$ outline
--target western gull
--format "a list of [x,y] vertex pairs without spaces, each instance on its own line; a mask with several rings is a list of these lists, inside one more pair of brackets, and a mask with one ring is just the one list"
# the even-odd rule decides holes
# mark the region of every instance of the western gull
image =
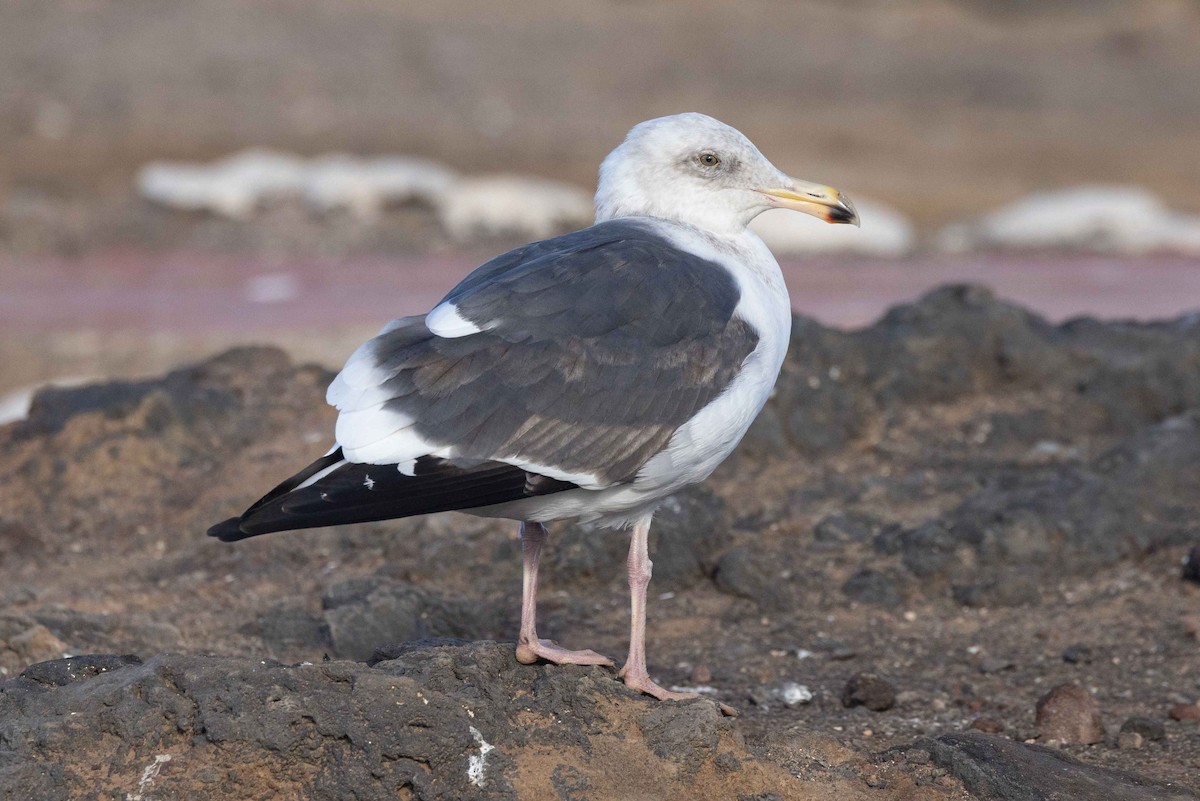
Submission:
[[270,532],[380,520],[452,510],[519,521],[523,560],[522,614],[516,653],[518,661],[613,666],[612,660],[591,650],[568,650],[536,634],[536,597],[539,559],[549,520],[576,519],[604,527],[633,528],[627,564],[631,599],[629,656],[619,674],[627,686],[664,700],[696,697],[660,688],[647,673],[644,642],[647,586],[652,574],[647,539],[654,510],[667,496],[706,478],[732,451],[767,400],[785,357],[791,322],[790,302],[777,261],[746,224],[768,208],[791,208],[833,223],[858,223],[853,204],[833,188],[791,178],[773,166],[742,133],[706,115],[687,113],[642,122],[600,165],[594,226],[515,249],[476,268],[426,315],[396,319],[354,353],[328,389],[327,401],[339,410],[334,448],[235,517],[212,527],[208,534],[228,542]]

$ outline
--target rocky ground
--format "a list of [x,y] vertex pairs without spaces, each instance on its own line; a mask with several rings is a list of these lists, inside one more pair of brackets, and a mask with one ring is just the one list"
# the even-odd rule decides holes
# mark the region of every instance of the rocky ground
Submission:
[[[455,515],[277,535],[224,546],[203,533],[327,447],[332,415],[321,401],[330,372],[269,349],[241,348],[152,380],[43,391],[28,419],[0,429],[0,674],[0,798],[349,798],[1194,799],[1200,786],[1199,584],[1200,500],[1200,321],[1194,316],[1144,325],[1079,320],[1054,326],[975,287],[947,287],[849,334],[800,317],[778,392],[739,450],[708,484],[668,501],[655,522],[649,636],[650,671],[666,685],[704,688],[705,700],[669,705],[628,692],[609,669],[519,665],[510,652],[519,610],[520,558],[514,525]],[[622,657],[628,629],[622,535],[559,525],[552,530],[539,613],[544,636]],[[716,699],[741,712],[722,717]]]

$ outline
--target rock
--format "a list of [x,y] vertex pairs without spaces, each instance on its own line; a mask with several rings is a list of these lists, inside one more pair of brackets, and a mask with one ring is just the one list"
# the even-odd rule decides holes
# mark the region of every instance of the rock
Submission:
[[1100,742],[1104,739],[1104,730],[1097,702],[1087,690],[1075,684],[1066,683],[1055,686],[1037,701],[1035,724],[1043,740],[1091,745]]
[[1062,656],[1063,661],[1070,664],[1091,664],[1094,658],[1093,649],[1087,645],[1081,644],[1073,644],[1064,650]]
[[[143,538],[161,540],[173,550],[192,540],[171,527],[184,521],[202,531],[199,521],[233,511],[205,496],[206,488],[228,485],[243,493],[235,502],[243,507],[265,490],[247,483],[247,471],[264,467],[232,457],[262,439],[287,444],[303,452],[302,434],[320,420],[324,430],[330,421],[322,399],[331,374],[315,367],[294,367],[282,351],[272,348],[239,348],[156,379],[42,390],[35,396],[27,418],[0,431],[4,449],[22,467],[0,480],[6,508],[13,498],[21,498],[25,528],[41,543],[34,560],[66,554],[114,553],[113,532],[121,532],[121,551],[144,545]],[[166,568],[171,562],[146,564],[139,560],[132,569],[147,571]],[[173,532],[170,537],[141,523],[159,520]],[[114,493],[111,478],[115,471],[121,475],[122,491]],[[89,647],[124,648],[124,643],[101,642]],[[87,646],[55,632],[76,647]],[[140,512],[136,524],[130,519],[133,508]]]
[[337,655],[359,661],[370,660],[377,648],[391,644],[434,637],[484,636],[499,626],[495,610],[466,601],[444,600],[406,583],[378,576],[351,579],[331,587],[323,597],[324,619],[331,645]]
[[259,629],[264,645],[275,651],[297,648],[313,648],[323,646],[329,642],[329,635],[325,623],[302,609],[283,606],[270,609],[262,613],[258,619]]
[[121,655],[93,654],[81,656],[56,659],[37,663],[31,666],[21,673],[21,677],[44,685],[62,686],[111,671],[142,664],[142,660],[135,655]]
[[902,561],[906,568],[919,578],[926,579],[936,576],[953,574],[959,562],[957,551],[959,544],[956,539],[946,528],[936,521],[930,521],[916,528],[903,532],[900,537]]
[[793,322],[788,356],[766,411],[774,420],[790,451],[806,456],[818,456],[840,451],[862,432],[877,413],[876,399],[869,390],[868,377],[863,375],[865,348],[852,336],[826,327],[807,317],[795,316]]
[[114,615],[85,612],[67,608],[45,608],[34,612],[33,617],[63,641],[71,644],[74,650],[91,649],[106,645],[116,649],[131,651],[151,651],[170,650],[178,648],[182,638],[180,631],[171,623],[149,619],[143,614]]
[[858,655],[858,649],[851,645],[840,640],[822,638],[811,643],[813,651],[820,652],[826,654],[829,659],[836,661],[844,661],[852,659]]
[[8,645],[25,663],[29,663],[61,658],[65,656],[68,646],[42,625],[35,625],[9,639]]
[[714,761],[715,766],[721,771],[732,772],[740,769],[741,765],[740,761],[731,753],[725,752],[718,755]]
[[870,673],[860,672],[851,677],[843,689],[841,699],[843,706],[852,707],[861,705],[873,711],[884,711],[889,709],[894,705],[896,695],[892,684],[880,676]]
[[1093,799],[1107,801],[1196,801],[1197,796],[1177,785],[1163,785],[1143,776],[1083,764],[1054,749],[1018,743],[1001,737],[977,732],[964,732],[916,742],[914,747],[928,751],[934,764],[960,780],[972,797],[984,801],[1039,801],[1043,799]]
[[853,575],[842,585],[841,592],[853,601],[893,609],[901,605],[903,600],[895,580],[887,574],[869,568],[861,570]]
[[[753,756],[712,700],[664,704],[629,690],[602,668],[518,665],[508,644],[473,643],[418,647],[375,666],[339,661],[292,666],[243,658],[163,655],[67,682],[42,683],[21,677],[0,685],[0,712],[7,750],[0,764],[0,788],[19,788],[23,798],[127,797],[153,776],[154,797],[210,800],[278,795],[368,801],[407,797],[420,801],[574,797],[692,797],[697,785],[718,797],[774,793],[787,798],[796,780],[784,769]],[[59,666],[33,666],[42,675],[58,675]],[[615,764],[640,766],[638,771],[613,770]],[[853,784],[845,780],[832,786],[848,790]],[[86,657],[98,665],[110,657]]]
[[1135,733],[1141,735],[1146,741],[1161,741],[1165,739],[1166,733],[1164,724],[1159,719],[1141,716],[1131,716],[1121,725],[1120,733]]
[[1200,704],[1175,704],[1169,711],[1169,717],[1174,720],[1192,722],[1200,721]]
[[989,656],[983,658],[978,661],[977,668],[982,674],[995,673],[1013,669],[1016,666],[1013,660],[1003,657],[993,657]]
[[793,682],[785,682],[778,686],[760,686],[750,693],[750,697],[756,706],[767,708],[779,705],[790,707],[803,705],[811,703],[814,698],[814,694],[807,686]]
[[[728,541],[730,523],[724,501],[708,487],[699,484],[666,498],[655,515],[650,536],[650,554],[653,564],[653,581],[656,588],[670,590],[686,587],[706,577],[711,573],[716,561],[715,555]],[[619,573],[624,564],[623,558],[615,564]],[[628,538],[618,538],[627,551]]]
[[768,556],[750,546],[736,548],[725,555],[718,562],[714,578],[717,589],[725,593],[753,600],[764,611],[782,610],[788,607],[787,595],[777,567]]
[[1186,556],[1182,567],[1181,576],[1184,580],[1200,584],[1200,543],[1191,547]]
[[990,734],[997,734],[1003,732],[1005,727],[1001,722],[993,718],[983,716],[973,719],[968,728]]
[[1139,750],[1143,748],[1145,743],[1145,737],[1136,731],[1121,731],[1118,736],[1118,748],[1126,750]]
[[832,514],[822,519],[814,528],[814,541],[821,544],[842,544],[868,542],[877,532],[879,526],[878,522],[871,518],[859,515]]
[[721,709],[715,703],[688,704],[680,709],[659,704],[642,716],[639,722],[639,728],[650,750],[660,758],[677,764],[680,777],[687,779],[695,776],[702,764],[715,760],[720,742],[720,733],[724,726]]
[[[1010,607],[1031,605],[1036,604],[1040,596],[1041,588],[1039,571],[1033,567],[1018,568],[1016,565],[997,569],[980,577],[985,579],[980,583],[952,585],[952,596],[956,602],[964,606],[976,608],[993,607]],[[966,571],[954,571],[960,576]]]

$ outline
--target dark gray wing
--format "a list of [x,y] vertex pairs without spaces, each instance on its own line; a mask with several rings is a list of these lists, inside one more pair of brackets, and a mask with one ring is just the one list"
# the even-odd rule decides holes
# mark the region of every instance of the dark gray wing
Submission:
[[358,351],[330,389],[330,401],[341,409],[337,438],[351,461],[402,464],[428,454],[463,461],[502,461],[556,478],[594,477],[593,487],[632,480],[640,467],[665,446],[674,432],[728,387],[759,340],[752,328],[733,314],[741,296],[736,281],[724,267],[679,249],[647,227],[634,221],[614,221],[515,250],[480,267],[445,297],[461,317],[481,330],[464,336],[436,337],[419,318],[401,319]]

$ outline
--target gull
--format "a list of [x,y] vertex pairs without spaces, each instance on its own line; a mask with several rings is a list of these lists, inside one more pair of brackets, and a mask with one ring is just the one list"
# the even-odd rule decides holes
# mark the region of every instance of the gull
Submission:
[[613,666],[611,659],[591,650],[569,650],[536,634],[538,564],[550,521],[573,520],[632,531],[627,561],[631,615],[629,654],[619,675],[629,687],[666,701],[697,697],[664,689],[648,675],[645,646],[646,596],[652,570],[647,543],[653,512],[666,497],[706,478],[731,453],[767,400],[785,357],[791,322],[790,301],[777,262],[760,238],[746,227],[757,214],[772,208],[793,209],[832,223],[858,223],[854,205],[839,190],[789,177],[772,165],[742,133],[704,114],[687,113],[640,122],[601,163],[593,226],[517,248],[476,268],[427,314],[396,319],[354,352],[328,389],[327,401],[339,410],[332,449],[237,516],[212,527],[208,534],[228,542],[270,532],[391,519],[451,510],[519,521],[523,560],[522,616],[516,649],[518,661]]

